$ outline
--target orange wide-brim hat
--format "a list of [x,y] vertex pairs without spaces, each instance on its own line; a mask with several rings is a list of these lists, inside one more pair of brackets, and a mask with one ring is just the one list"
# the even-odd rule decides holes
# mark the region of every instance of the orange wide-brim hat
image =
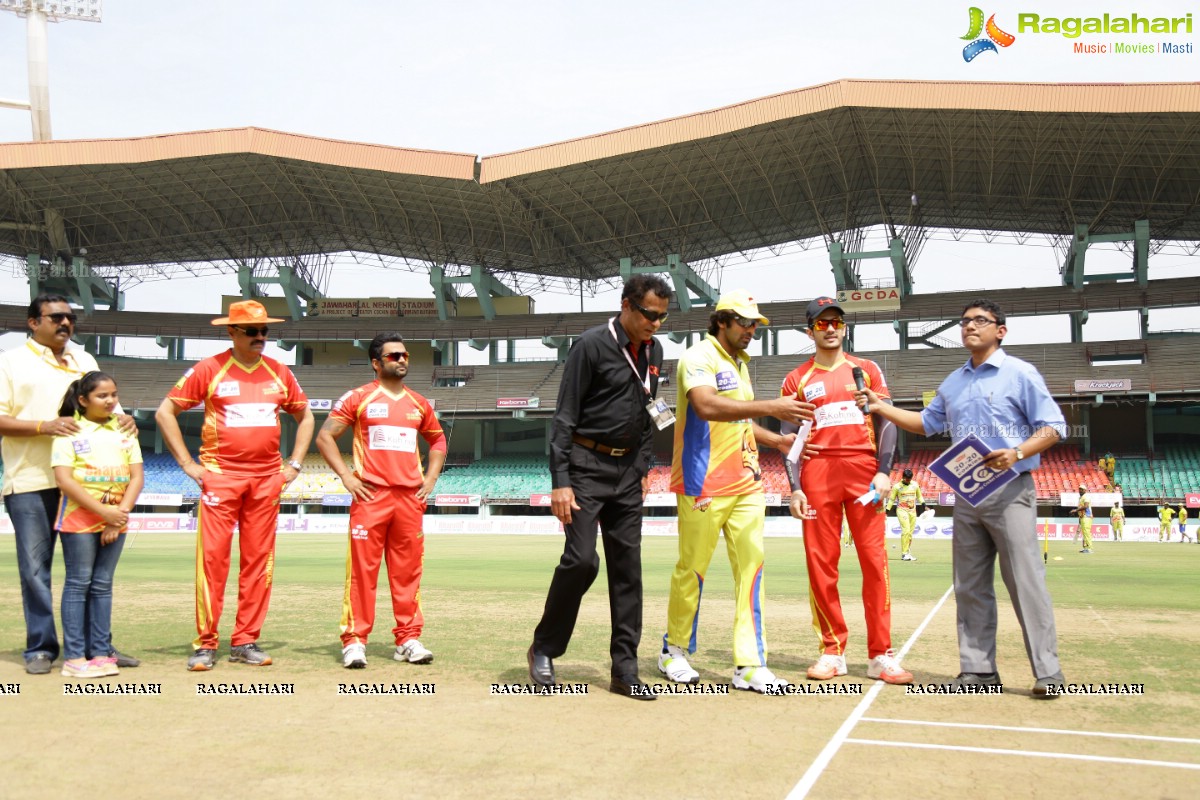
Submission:
[[263,305],[256,301],[247,300],[231,303],[228,316],[212,320],[211,325],[248,325],[285,322],[283,319],[269,317]]

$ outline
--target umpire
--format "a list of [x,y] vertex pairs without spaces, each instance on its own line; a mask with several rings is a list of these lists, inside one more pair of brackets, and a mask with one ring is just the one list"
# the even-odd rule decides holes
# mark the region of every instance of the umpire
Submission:
[[646,700],[655,699],[638,677],[637,648],[641,637],[643,601],[640,554],[644,479],[650,467],[653,429],[669,425],[674,419],[663,403],[656,403],[663,348],[653,336],[667,317],[671,288],[658,276],[636,275],[624,284],[620,313],[602,325],[587,330],[573,344],[568,354],[551,431],[552,512],[565,526],[564,552],[551,580],[545,608],[527,656],[533,683],[548,687],[556,683],[552,660],[565,653],[576,623],[582,598],[600,571],[595,532],[599,524],[605,552],[611,621],[612,692]]

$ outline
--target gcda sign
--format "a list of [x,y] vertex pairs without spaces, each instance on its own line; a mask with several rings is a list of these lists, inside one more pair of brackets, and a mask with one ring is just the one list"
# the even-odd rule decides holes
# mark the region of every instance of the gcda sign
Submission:
[[837,294],[838,304],[848,313],[860,311],[895,310],[900,308],[901,304],[900,290],[894,286],[875,289],[855,289],[839,290]]

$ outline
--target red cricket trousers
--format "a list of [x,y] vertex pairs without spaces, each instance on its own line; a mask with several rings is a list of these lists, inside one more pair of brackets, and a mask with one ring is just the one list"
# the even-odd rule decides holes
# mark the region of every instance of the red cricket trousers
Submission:
[[395,625],[392,631],[396,645],[421,636],[423,628],[423,616],[420,606],[420,584],[423,568],[423,515],[427,504],[416,498],[415,488],[377,487],[371,501],[353,501],[350,511],[350,527],[345,586],[341,624],[341,639],[344,646],[356,641],[365,644],[374,625],[377,585],[381,561],[386,559]]
[[197,513],[196,592],[196,615],[197,637],[193,643],[194,648],[217,649],[219,643],[218,626],[223,608],[226,583],[230,566],[232,541],[235,524],[238,528],[240,559],[238,581],[238,604],[231,644],[238,646],[258,641],[270,602],[279,501],[284,482],[281,472],[275,471],[253,476],[239,476],[210,472],[204,477]]
[[814,627],[820,639],[823,653],[844,655],[849,635],[838,592],[838,566],[841,553],[841,528],[843,509],[848,521],[863,576],[862,596],[867,628],[868,658],[873,658],[891,648],[890,627],[891,618],[889,577],[885,540],[885,517],[882,503],[862,505],[854,501],[867,492],[876,472],[876,460],[872,455],[848,457],[818,456],[803,465],[800,483],[810,505],[816,512],[816,519],[804,521],[804,541]]

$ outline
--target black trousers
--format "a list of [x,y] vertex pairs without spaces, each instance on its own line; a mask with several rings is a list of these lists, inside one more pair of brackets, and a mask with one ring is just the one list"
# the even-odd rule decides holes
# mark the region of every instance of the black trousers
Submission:
[[610,645],[613,675],[637,674],[637,648],[641,638],[643,598],[640,556],[643,496],[634,452],[616,459],[576,445],[570,456],[570,477],[579,511],[572,511],[572,522],[566,526],[564,551],[551,582],[542,618],[534,632],[534,650],[553,659],[565,654],[575,626],[582,598],[600,571],[596,531],[599,524],[605,554],[612,631]]

